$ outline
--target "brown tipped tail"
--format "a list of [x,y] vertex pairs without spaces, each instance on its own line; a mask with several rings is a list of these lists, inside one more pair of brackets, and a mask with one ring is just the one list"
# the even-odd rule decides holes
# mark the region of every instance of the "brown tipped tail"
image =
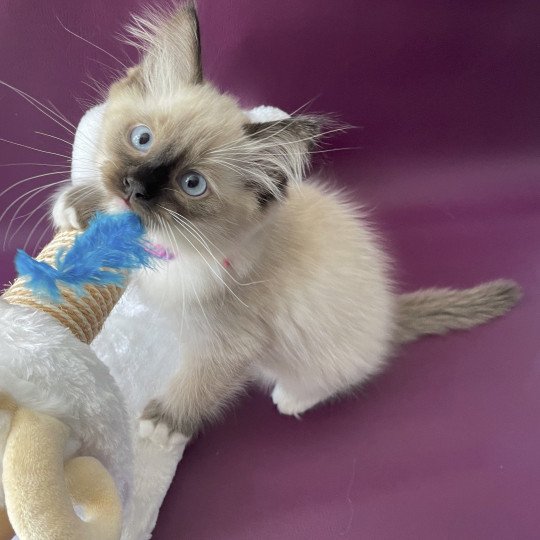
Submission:
[[521,297],[521,290],[518,284],[511,280],[496,280],[469,289],[459,290],[438,288],[421,290],[416,292],[404,294],[398,297],[398,308],[396,342],[401,343],[411,342],[423,335],[441,335],[453,330],[465,330],[484,323],[504,314],[516,304]]

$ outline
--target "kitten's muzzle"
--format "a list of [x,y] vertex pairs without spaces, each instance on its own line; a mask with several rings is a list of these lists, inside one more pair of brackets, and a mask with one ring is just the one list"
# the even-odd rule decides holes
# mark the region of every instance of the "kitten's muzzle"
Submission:
[[146,188],[142,182],[132,177],[128,176],[123,179],[123,185],[125,200],[131,202],[135,200],[146,200],[151,199]]

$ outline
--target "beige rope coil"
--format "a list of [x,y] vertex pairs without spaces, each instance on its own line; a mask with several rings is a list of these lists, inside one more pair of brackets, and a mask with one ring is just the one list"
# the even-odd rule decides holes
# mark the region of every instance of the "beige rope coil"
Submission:
[[[80,297],[66,287],[60,289],[64,300],[57,304],[35,296],[26,286],[25,278],[17,278],[2,296],[4,300],[12,304],[31,307],[42,311],[50,315],[67,328],[80,340],[85,343],[90,344],[100,331],[106,319],[123,293],[123,289],[116,286],[86,286],[87,295]],[[54,266],[57,252],[60,248],[69,249],[73,244],[78,232],[74,231],[59,232],[47,246],[42,250],[37,259]]]

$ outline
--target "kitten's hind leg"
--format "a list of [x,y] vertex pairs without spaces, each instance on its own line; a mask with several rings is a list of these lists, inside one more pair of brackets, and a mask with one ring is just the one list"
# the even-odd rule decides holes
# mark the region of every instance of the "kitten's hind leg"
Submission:
[[281,414],[290,415],[298,417],[305,412],[320,403],[330,398],[335,392],[319,386],[315,384],[311,385],[307,382],[287,378],[278,380],[272,392],[272,399]]

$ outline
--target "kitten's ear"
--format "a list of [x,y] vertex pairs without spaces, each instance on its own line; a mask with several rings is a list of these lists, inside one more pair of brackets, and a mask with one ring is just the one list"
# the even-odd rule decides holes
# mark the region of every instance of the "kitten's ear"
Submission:
[[310,159],[310,152],[316,145],[321,136],[321,132],[326,123],[326,119],[314,116],[303,115],[270,122],[244,124],[244,130],[247,140],[245,155],[248,155],[248,170],[253,170],[253,175],[249,185],[257,190],[259,201],[265,205],[272,200],[284,197],[290,182],[301,182],[304,178]]
[[256,123],[252,123],[244,125],[244,131],[250,138],[260,141],[272,141],[272,144],[287,142],[292,144],[296,144],[308,150],[315,144],[320,135],[323,125],[327,123],[327,120],[321,117],[305,115],[301,115],[274,121]]
[[159,93],[173,93],[181,86],[187,84],[200,84],[203,79],[201,56],[199,24],[195,4],[192,0],[171,11],[156,9],[148,12],[143,16],[135,15],[131,24],[127,29],[129,35],[126,41],[140,50],[142,57],[141,61],[132,73],[138,76],[132,79],[138,84],[143,84],[147,90]]

